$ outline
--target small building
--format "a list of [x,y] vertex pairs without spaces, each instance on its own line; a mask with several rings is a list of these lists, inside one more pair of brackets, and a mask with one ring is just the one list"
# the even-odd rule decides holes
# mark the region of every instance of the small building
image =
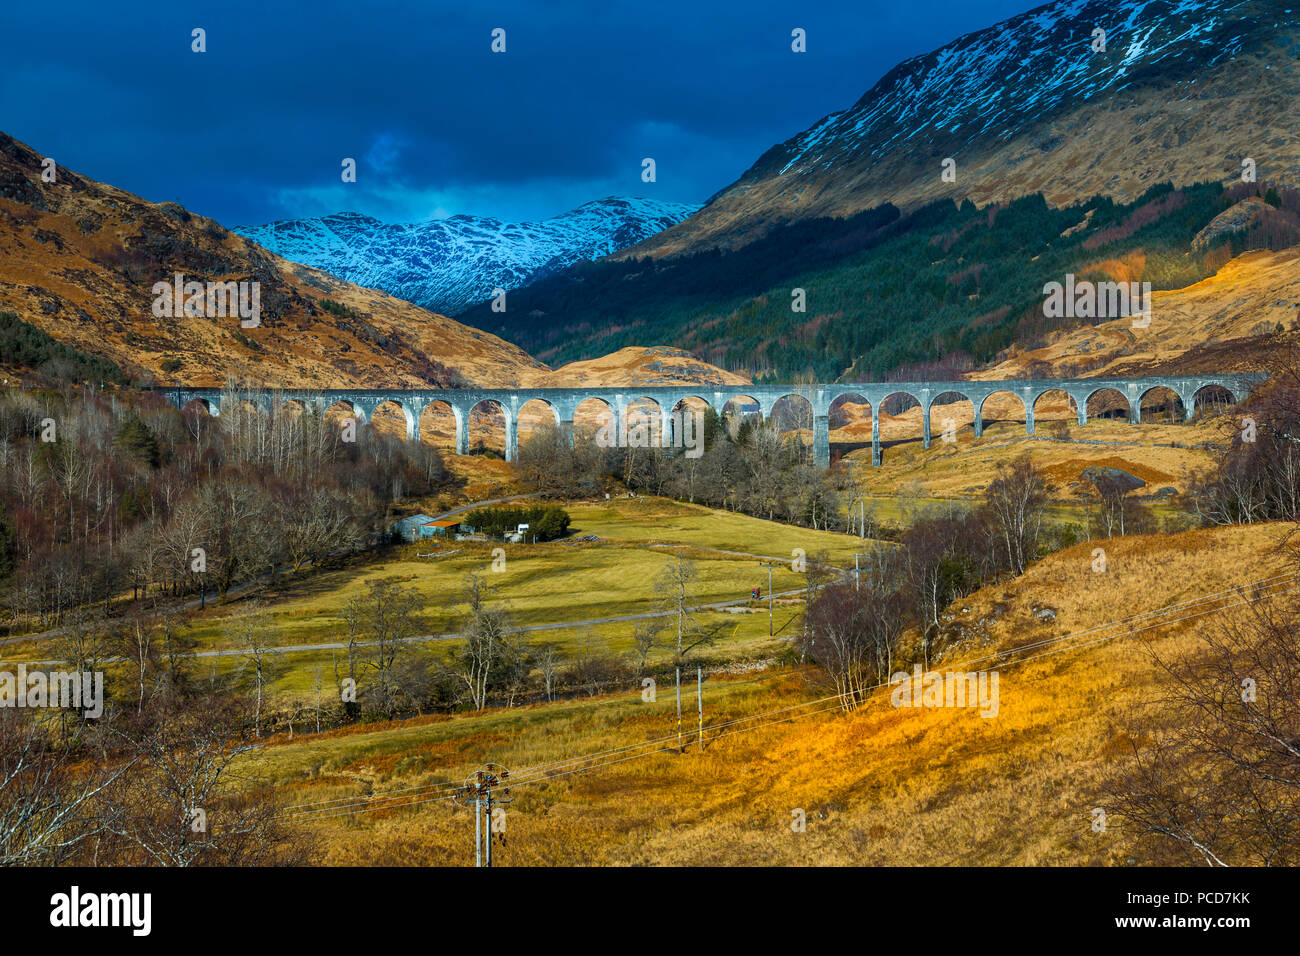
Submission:
[[453,519],[433,520],[422,526],[420,530],[423,537],[444,536],[454,536],[458,534],[461,526],[460,522]]
[[395,537],[403,541],[410,542],[414,541],[421,537],[425,537],[429,535],[423,531],[424,527],[434,520],[432,516],[422,513],[400,519],[390,526],[390,533]]

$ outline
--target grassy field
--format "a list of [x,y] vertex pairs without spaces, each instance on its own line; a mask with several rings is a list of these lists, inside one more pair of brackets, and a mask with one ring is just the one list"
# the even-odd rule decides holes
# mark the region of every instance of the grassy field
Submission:
[[[525,628],[528,642],[553,644],[569,657],[583,644],[623,655],[632,652],[635,620],[599,620],[652,613],[659,608],[654,581],[678,553],[693,559],[699,571],[691,587],[692,604],[743,601],[735,610],[700,613],[702,624],[722,627],[722,639],[698,655],[706,662],[767,658],[779,652],[788,640],[790,623],[802,606],[802,598],[776,599],[773,615],[775,638],[768,635],[767,570],[760,565],[765,556],[786,561],[772,572],[772,587],[777,594],[803,587],[806,579],[789,566],[796,549],[847,568],[863,542],[847,535],[802,529],[760,519],[654,498],[616,498],[607,501],[568,503],[574,537],[597,535],[599,542],[496,545],[484,542],[447,542],[448,557],[428,558],[439,546],[426,541],[355,559],[341,567],[282,578],[277,588],[258,595],[269,618],[268,645],[305,648],[270,657],[271,693],[310,700],[319,678],[332,689],[334,662],[341,650],[310,647],[345,640],[342,607],[374,581],[391,578],[419,593],[425,602],[421,631],[440,652],[451,651],[462,615],[461,597],[466,574],[481,573],[492,587],[492,599],[505,605],[513,625]],[[234,601],[189,614],[183,630],[203,655],[198,670],[219,674],[247,666],[231,620],[247,603]],[[50,650],[42,643],[7,647],[5,656],[14,660],[42,659]],[[496,547],[504,549],[504,569],[493,558]],[[750,588],[760,588],[763,599],[750,601]]]
[[659,544],[670,543],[759,554],[790,560],[794,549],[803,549],[809,556],[824,551],[832,562],[851,563],[853,551],[861,549],[861,542],[855,537],[837,533],[810,530],[740,514],[651,497],[613,498],[603,502],[566,505],[573,518],[573,532],[578,535],[595,534],[605,540]]
[[[1081,471],[1089,467],[1114,467],[1128,472],[1148,483],[1136,495],[1148,495],[1165,488],[1184,493],[1192,477],[1212,464],[1215,453],[1199,445],[1225,442],[1224,420],[1214,418],[1189,424],[1131,424],[1098,418],[1081,427],[1072,422],[1054,424],[1070,442],[1049,440],[1048,429],[1040,425],[1038,437],[1027,440],[1022,425],[1004,422],[988,427],[978,440],[968,428],[958,432],[956,442],[946,444],[936,436],[927,450],[920,441],[907,441],[885,449],[882,467],[872,468],[869,448],[852,451],[846,458],[859,491],[878,520],[897,526],[905,525],[916,513],[953,503],[974,503],[1001,468],[1028,452],[1043,470],[1052,499],[1047,518],[1055,523],[1083,525],[1091,506],[1080,497],[1094,490]],[[1168,498],[1149,499],[1148,506],[1157,518],[1174,519],[1179,508]]]
[[[496,599],[507,603],[518,625],[537,626],[653,611],[656,605],[653,581],[677,553],[686,554],[700,568],[691,593],[696,604],[746,599],[751,586],[767,591],[767,573],[758,565],[763,555],[789,560],[798,547],[811,556],[824,551],[832,562],[848,562],[862,542],[846,535],[802,529],[662,499],[637,498],[568,505],[572,536],[598,535],[596,543],[495,544],[474,542],[447,542],[448,557],[420,558],[438,547],[428,542],[395,548],[379,557],[310,576],[286,586],[271,607],[279,644],[315,643],[339,633],[341,610],[348,598],[362,592],[369,582],[389,577],[419,591],[428,602],[425,622],[430,634],[448,633],[456,629],[464,575],[475,572],[486,574]],[[224,632],[232,609],[226,607],[195,617],[193,634],[206,647],[230,646]],[[774,572],[773,587],[778,592],[802,586],[803,577],[786,566]],[[493,550],[499,546],[505,552],[504,570],[493,572]]]
[[[1131,424],[1097,419],[1082,427],[1074,423],[1058,423],[1071,442],[1052,441],[1042,426],[1033,440],[1025,437],[1023,425],[1000,423],[987,428],[978,440],[969,429],[958,432],[956,442],[944,443],[936,433],[929,449],[923,449],[921,441],[904,442],[884,450],[882,468],[871,468],[869,448],[852,452],[848,457],[863,493],[890,495],[917,492],[940,497],[976,494],[992,480],[1000,466],[1027,452],[1046,470],[1055,495],[1071,496],[1084,468],[1098,464],[1124,468],[1149,483],[1148,493],[1167,486],[1183,491],[1189,475],[1212,464],[1213,453],[1197,446],[1225,441],[1221,418],[1189,424]],[[1176,443],[1187,447],[1165,447]]]
[[[1130,861],[1122,827],[1092,833],[1090,812],[1099,802],[1098,785],[1125,745],[1127,720],[1155,694],[1152,650],[1168,658],[1194,654],[1215,617],[1184,622],[1001,668],[1000,710],[993,720],[962,709],[894,709],[883,697],[848,715],[825,709],[825,691],[800,669],[707,680],[704,689],[707,724],[754,718],[708,731],[702,752],[693,739],[694,686],[689,686],[686,752],[660,752],[657,744],[597,758],[604,765],[578,771],[568,758],[659,740],[675,745],[672,691],[647,704],[635,693],[469,716],[418,720],[269,743],[245,768],[281,788],[286,804],[306,804],[415,787],[370,805],[388,808],[355,815],[324,803],[294,822],[319,834],[327,863],[472,864],[472,817],[448,800],[445,788],[488,760],[509,766],[516,783],[498,861],[505,865],[584,864],[1121,864]],[[995,649],[1007,650],[1264,577],[1286,564],[1272,548],[1283,533],[1278,526],[1252,526],[1110,540],[1108,574],[1094,574],[1090,544],[1044,558],[1017,581],[986,587],[950,609],[966,636],[944,658],[950,668]],[[791,830],[794,812],[806,814],[806,833]]]

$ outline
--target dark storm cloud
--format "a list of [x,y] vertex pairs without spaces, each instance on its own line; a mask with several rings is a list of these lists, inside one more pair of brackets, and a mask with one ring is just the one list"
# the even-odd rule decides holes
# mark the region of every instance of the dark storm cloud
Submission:
[[[698,203],[740,175],[766,149],[853,102],[895,63],[1018,12],[1025,0],[795,3],[738,2],[586,3],[246,2],[117,5],[73,0],[57,6],[9,5],[0,38],[0,128],[68,167],[156,200],[174,200],[230,225],[353,210],[390,220],[414,220],[462,213],[510,219],[539,219],[606,195],[645,195]],[[338,175],[343,157],[358,159],[358,183],[345,186]],[[658,183],[640,182],[641,160],[648,155],[658,162]],[[807,30],[809,53],[790,53],[792,28]],[[506,28],[508,53],[492,54],[490,32]],[[190,32],[206,29],[208,53],[192,54]]]

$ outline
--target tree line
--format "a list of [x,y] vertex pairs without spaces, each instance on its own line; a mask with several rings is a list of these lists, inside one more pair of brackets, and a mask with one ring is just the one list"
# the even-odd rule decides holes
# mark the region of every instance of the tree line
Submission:
[[493,538],[502,539],[521,525],[527,524],[526,540],[530,542],[543,542],[558,539],[567,534],[571,521],[569,514],[563,509],[555,505],[527,507],[494,507],[473,509],[464,515],[463,521],[465,525]]
[[387,437],[363,425],[347,432],[312,409],[266,408],[258,392],[232,389],[224,397],[219,418],[192,407],[178,411],[156,395],[67,388],[0,393],[0,570],[8,597],[11,629],[55,627],[126,605],[201,594],[212,588],[222,595],[241,583],[314,564],[368,545],[385,526],[389,504],[403,497],[428,493],[446,484],[447,473],[435,448]]
[[[919,662],[928,670],[956,636],[946,626],[945,607],[998,577],[1022,575],[1030,562],[1065,542],[1050,533],[1046,521],[1047,492],[1042,474],[1027,455],[1002,467],[976,507],[933,510],[920,514],[901,534],[898,542],[869,542],[855,578],[827,577],[810,563],[804,626],[795,643],[802,657],[815,663],[846,709],[855,708],[902,665]],[[904,642],[909,631],[917,636],[912,644]]]
[[519,446],[518,473],[543,495],[567,498],[591,497],[613,481],[629,489],[817,529],[845,530],[847,501],[852,497],[852,481],[843,469],[828,470],[815,467],[810,448],[795,434],[783,434],[777,424],[732,414],[721,416],[710,407],[703,412],[702,452],[698,457],[686,454],[684,449],[601,447],[587,431],[570,437],[553,425],[542,425]]

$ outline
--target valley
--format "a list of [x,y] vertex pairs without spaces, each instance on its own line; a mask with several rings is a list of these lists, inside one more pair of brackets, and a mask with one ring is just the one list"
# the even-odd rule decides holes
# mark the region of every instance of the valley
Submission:
[[[70,35],[46,72],[15,52],[11,83],[78,81],[41,111],[0,89],[15,122],[0,137],[0,866],[64,870],[169,867],[264,873],[320,900],[314,867],[550,867],[1292,867],[1300,864],[1300,139],[1288,120],[1300,98],[1300,20],[1275,0],[1055,0],[1014,15],[998,6],[781,10],[750,6],[629,19],[624,10],[503,10],[504,26],[380,2],[362,18],[268,7],[173,38],[168,18],[76,21],[114,40],[112,64]],[[159,147],[145,115],[227,115],[233,102],[261,150]],[[966,903],[1001,905],[1021,891],[978,876]],[[1058,931],[1103,896],[1060,893]],[[408,40],[437,32],[437,61]],[[353,899],[389,901],[382,878]],[[342,75],[324,100],[316,77]]]
[[[799,671],[775,670],[761,676],[711,674],[705,684],[705,749],[698,748],[694,715],[687,721],[683,752],[677,753],[671,693],[646,704],[637,689],[551,706],[536,705],[472,717],[439,718],[300,741],[279,737],[256,758],[256,769],[283,787],[301,824],[326,833],[333,863],[458,865],[464,854],[464,817],[446,795],[488,750],[518,778],[500,865],[756,865],[761,864],[988,865],[1119,864],[1127,852],[1113,836],[1091,833],[1091,812],[1131,730],[1129,712],[1156,691],[1149,654],[1185,654],[1217,617],[1208,603],[1201,616],[1171,629],[1132,633],[1125,626],[1094,632],[1110,638],[1091,650],[1033,659],[1003,670],[1001,716],[992,722],[962,711],[894,709],[883,694],[847,716]],[[1049,637],[1061,637],[1280,571],[1267,557],[1276,532],[1262,528],[1187,533],[1162,543],[1141,538],[1115,542],[1116,575],[1096,591],[1086,545],[1057,555],[1011,592],[991,587],[963,600],[958,620],[989,629],[949,653],[945,665]],[[1044,626],[1033,609],[1045,602],[1056,607],[1058,619]],[[793,809],[805,809],[807,832],[791,831]],[[694,674],[683,689],[694,698]]]

